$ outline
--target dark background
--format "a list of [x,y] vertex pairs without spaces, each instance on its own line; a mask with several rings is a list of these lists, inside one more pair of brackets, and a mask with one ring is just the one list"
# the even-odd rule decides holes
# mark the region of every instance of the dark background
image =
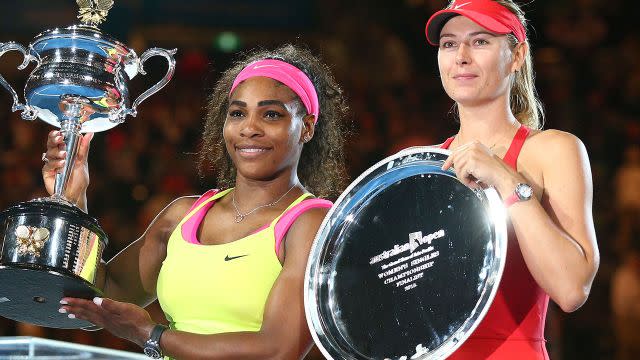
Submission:
[[[132,47],[139,54],[151,47],[178,48],[176,75],[169,85],[140,106],[138,116],[107,132],[97,134],[92,145],[89,209],[111,238],[104,257],[110,257],[140,235],[155,214],[177,196],[198,193],[216,186],[212,176],[198,177],[195,164],[205,99],[221,70],[226,68],[237,52],[257,47],[273,47],[286,42],[306,44],[330,64],[347,94],[352,111],[353,136],[349,137],[347,157],[352,178],[380,159],[410,145],[439,143],[457,129],[450,111],[453,102],[444,94],[437,76],[436,49],[427,45],[423,27],[430,14],[446,5],[443,0],[314,0],[246,0],[224,1],[117,0],[102,30]],[[551,304],[546,335],[553,359],[602,359],[614,357],[615,340],[609,297],[611,276],[623,260],[631,229],[638,221],[637,212],[620,210],[626,187],[640,184],[615,185],[616,175],[623,166],[625,152],[640,143],[639,99],[640,91],[640,37],[636,22],[637,2],[628,0],[537,0],[524,3],[531,24],[530,39],[535,57],[536,83],[547,112],[545,126],[575,133],[587,145],[594,179],[594,215],[602,259],[588,302],[575,313],[565,314]],[[10,111],[10,95],[0,89],[0,208],[43,195],[40,158],[50,126],[43,122],[26,122]],[[27,45],[35,35],[46,29],[75,23],[76,3],[70,0],[0,1],[0,42],[15,41]],[[33,327],[0,319],[0,335],[31,335],[136,351],[136,347],[102,332],[65,331]],[[28,72],[15,70],[20,60],[14,52],[0,58],[0,72],[20,93]],[[138,94],[160,78],[166,69],[160,59],[150,59],[147,76],[138,76],[131,81],[131,94]]]

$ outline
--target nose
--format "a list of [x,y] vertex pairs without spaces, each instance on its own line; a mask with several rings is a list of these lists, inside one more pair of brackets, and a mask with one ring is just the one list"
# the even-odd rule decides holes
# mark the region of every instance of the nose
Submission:
[[469,53],[469,49],[467,45],[463,43],[461,43],[458,48],[456,54],[456,58],[455,58],[457,66],[458,65],[468,64],[471,62],[471,58]]
[[240,134],[243,137],[251,138],[263,134],[263,130],[261,126],[260,120],[256,114],[249,113],[245,118],[241,125]]

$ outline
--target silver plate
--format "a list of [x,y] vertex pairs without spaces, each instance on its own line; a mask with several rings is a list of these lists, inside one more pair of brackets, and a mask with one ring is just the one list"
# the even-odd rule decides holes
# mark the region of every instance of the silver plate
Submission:
[[496,293],[505,263],[507,243],[506,214],[496,189],[472,190],[460,182],[453,171],[444,171],[440,168],[450,152],[439,148],[419,147],[402,151],[379,162],[355,180],[337,200],[322,224],[313,244],[306,272],[304,295],[306,316],[313,337],[321,352],[329,359],[440,359],[452,354],[470,335],[485,315]]

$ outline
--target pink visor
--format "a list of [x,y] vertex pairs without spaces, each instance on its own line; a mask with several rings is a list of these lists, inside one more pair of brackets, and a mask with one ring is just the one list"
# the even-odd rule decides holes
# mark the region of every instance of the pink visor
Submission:
[[248,78],[261,76],[270,78],[279,81],[288,87],[295,93],[296,93],[304,105],[308,114],[315,115],[315,122],[317,122],[319,114],[319,103],[317,94],[314,85],[304,72],[292,65],[283,61],[272,59],[264,59],[252,63],[245,67],[236,77],[231,88],[230,95],[240,83]]
[[521,42],[526,41],[526,32],[519,18],[507,8],[492,0],[455,0],[449,8],[441,10],[432,15],[427,23],[425,31],[428,42],[432,45],[439,45],[439,40],[441,31],[446,22],[451,18],[458,15],[465,16],[481,26],[492,32],[500,34],[512,34]]

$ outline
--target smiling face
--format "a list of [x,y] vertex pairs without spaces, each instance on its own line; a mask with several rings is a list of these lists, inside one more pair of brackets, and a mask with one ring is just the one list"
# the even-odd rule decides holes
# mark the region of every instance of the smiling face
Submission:
[[234,90],[229,99],[229,106],[223,132],[226,148],[238,172],[238,177],[255,180],[270,180],[288,171],[295,172],[301,154],[304,137],[309,131],[304,109],[295,93],[286,86],[272,79],[264,77],[253,77],[244,81]]
[[464,16],[455,16],[443,26],[440,36],[438,56],[438,63],[442,84],[447,94],[459,104],[472,106],[494,101],[502,96],[508,98],[512,82],[513,72],[521,66],[520,62],[516,61],[506,35],[492,33]]

